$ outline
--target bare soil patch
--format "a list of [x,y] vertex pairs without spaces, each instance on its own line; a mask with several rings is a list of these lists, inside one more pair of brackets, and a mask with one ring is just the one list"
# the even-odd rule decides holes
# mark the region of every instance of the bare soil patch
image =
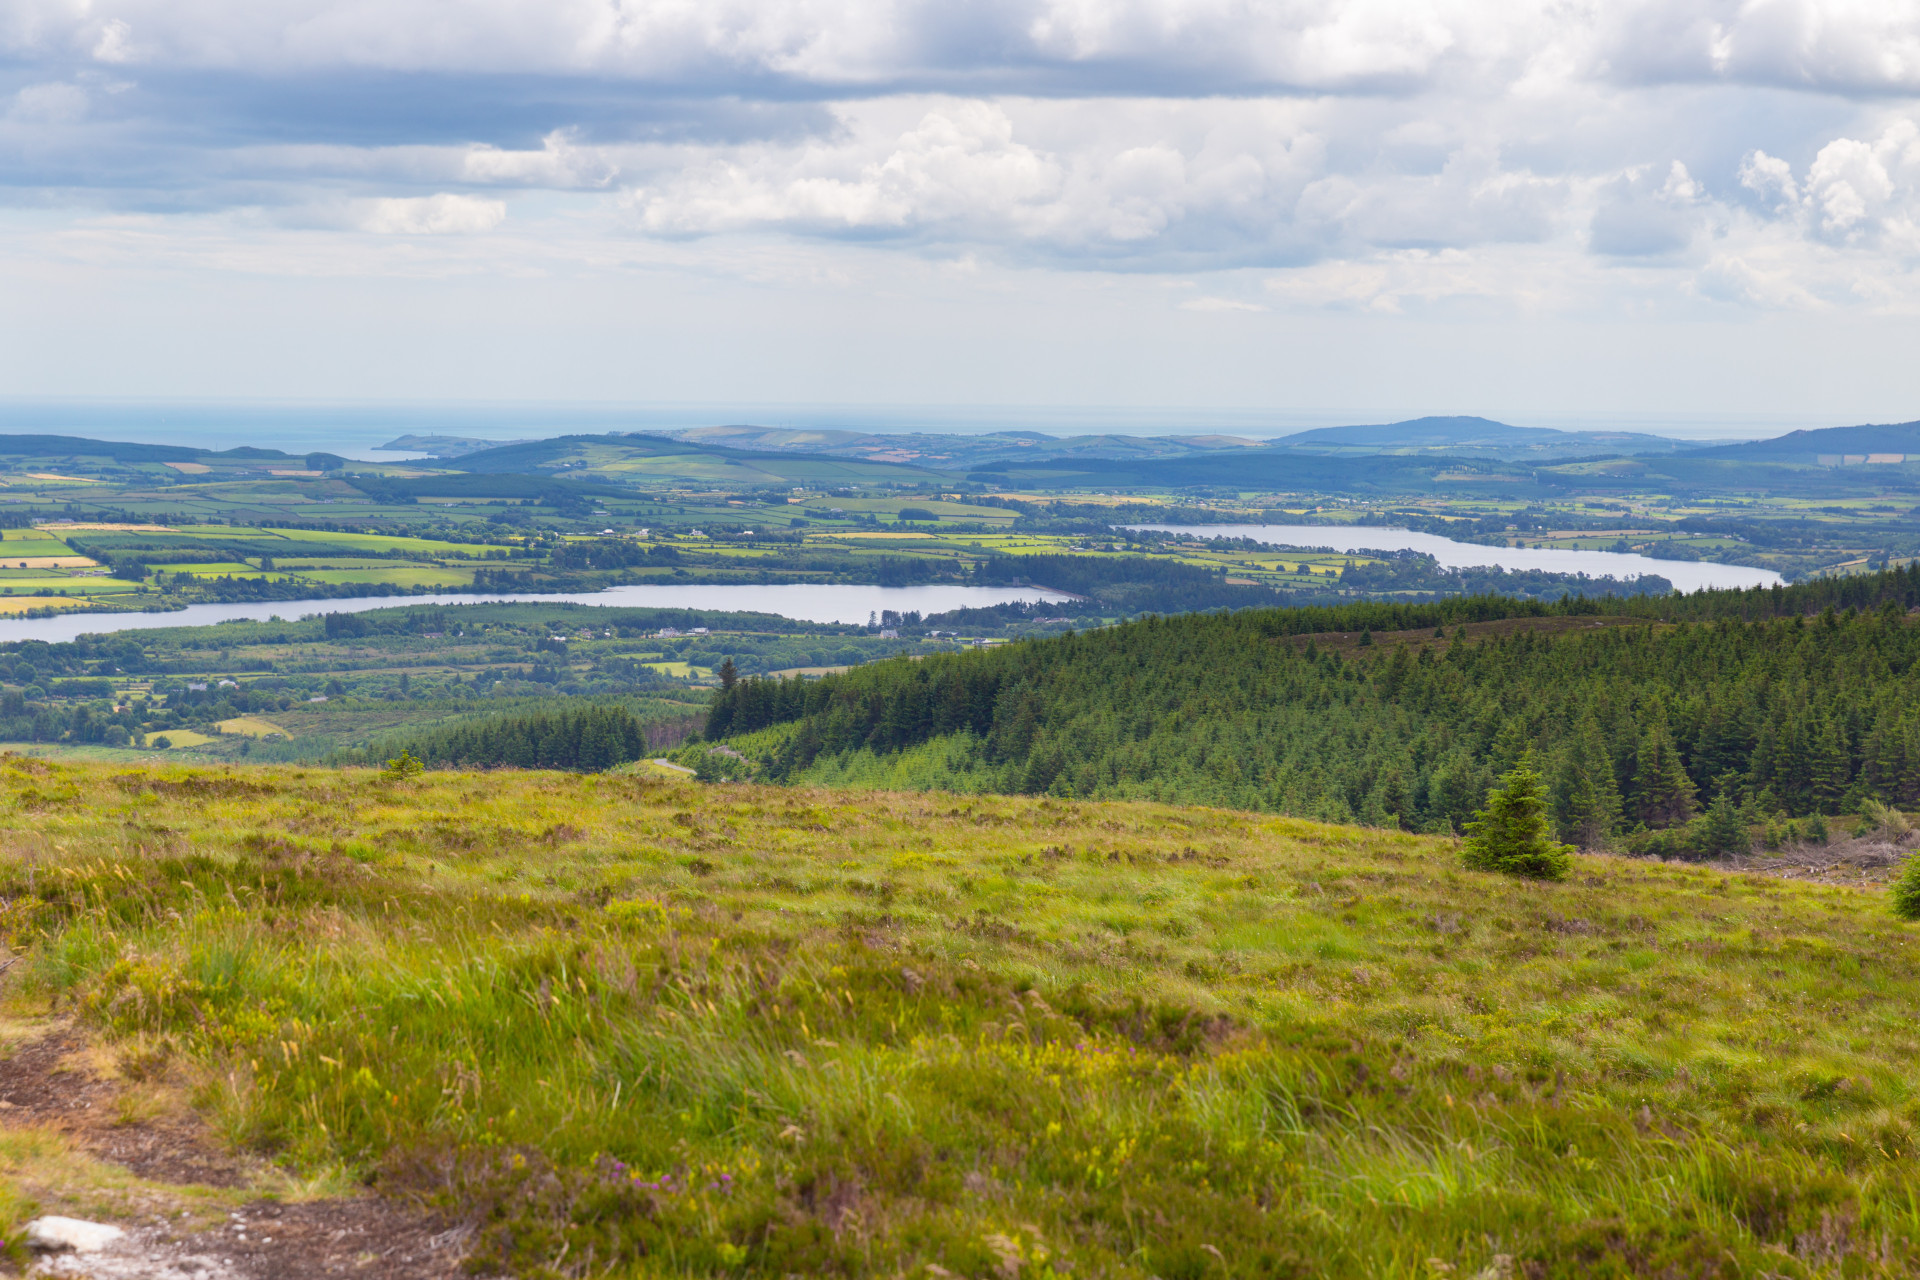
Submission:
[[[201,1122],[179,1108],[148,1117],[137,1089],[94,1068],[94,1048],[77,1029],[57,1024],[0,1059],[0,1126],[52,1128],[99,1160],[119,1165],[149,1183],[140,1220],[115,1220],[128,1236],[98,1253],[52,1255],[36,1267],[45,1274],[99,1278],[140,1277],[161,1280],[273,1280],[348,1275],[378,1280],[450,1280],[461,1273],[472,1229],[370,1194],[290,1202],[253,1194],[267,1169],[221,1150]],[[169,1187],[231,1190],[226,1221],[208,1226],[203,1196],[193,1200],[197,1213],[167,1201]]]

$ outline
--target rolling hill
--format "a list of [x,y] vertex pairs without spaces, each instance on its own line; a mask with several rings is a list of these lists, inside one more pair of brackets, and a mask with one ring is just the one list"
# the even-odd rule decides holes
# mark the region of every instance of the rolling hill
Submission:
[[696,484],[746,489],[798,484],[917,483],[942,479],[938,473],[904,464],[816,454],[741,450],[639,433],[560,437],[476,451],[453,460],[450,464],[469,474],[533,475],[625,485]]
[[1920,461],[1920,421],[1897,424],[1875,424],[1797,431],[1775,438],[1687,451],[1685,457],[1702,459],[1828,465],[1896,464],[1905,461]]
[[1669,453],[1686,447],[1684,442],[1658,436],[1620,431],[1563,431],[1554,429],[1517,427],[1484,418],[1467,416],[1432,416],[1389,424],[1330,427],[1303,432],[1272,441],[1274,447],[1309,452],[1350,453],[1430,453],[1518,460],[1556,458],[1607,453],[1626,455]]

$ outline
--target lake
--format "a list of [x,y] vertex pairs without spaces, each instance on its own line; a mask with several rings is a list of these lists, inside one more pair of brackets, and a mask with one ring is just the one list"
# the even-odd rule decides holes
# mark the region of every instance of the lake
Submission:
[[929,585],[900,587],[824,584],[635,584],[586,593],[470,593],[197,605],[162,613],[78,613],[47,618],[0,620],[0,642],[38,640],[54,643],[70,641],[83,634],[109,634],[130,630],[208,625],[233,620],[294,619],[310,613],[349,613],[414,605],[454,605],[503,602],[570,603],[601,607],[640,607],[732,612],[761,612],[809,622],[858,624],[883,611],[935,613],[1014,601],[1063,601],[1076,598],[1069,594],[1040,588]]
[[1785,581],[1778,573],[1767,569],[1707,562],[1668,561],[1635,554],[1594,551],[1483,546],[1403,529],[1367,526],[1232,524],[1189,526],[1148,524],[1125,526],[1135,530],[1186,533],[1201,537],[1246,538],[1276,546],[1291,547],[1332,546],[1339,550],[1412,550],[1430,554],[1445,568],[1497,566],[1510,570],[1540,570],[1624,579],[1651,574],[1669,579],[1677,589],[1690,592],[1704,587],[1727,588],[1777,585]]

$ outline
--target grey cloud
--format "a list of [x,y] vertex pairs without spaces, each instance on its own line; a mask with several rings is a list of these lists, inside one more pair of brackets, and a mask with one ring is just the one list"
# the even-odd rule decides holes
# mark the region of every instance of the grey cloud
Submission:
[[1716,81],[1871,94],[1920,90],[1920,14],[1912,0],[1865,4],[1834,0],[1628,0],[1603,6],[1559,5],[1537,0],[1072,0],[709,0],[697,5],[671,0],[388,0],[378,5],[327,0],[212,0],[189,6],[170,0],[13,0],[0,19],[0,56],[247,74],[357,71],[456,75],[598,77],[698,93],[775,97],[801,92],[1108,93],[1120,90],[1159,95],[1265,92],[1401,93],[1448,86],[1473,90],[1541,76],[1641,83]]
[[1656,175],[1644,172],[1622,176],[1605,185],[1592,219],[1589,244],[1595,253],[1617,257],[1644,257],[1674,253],[1689,246],[1699,226],[1701,190],[1677,160],[1665,173]]
[[[1876,7],[1798,0],[1627,0],[1606,7],[1494,0],[922,0],[327,0],[0,0],[0,201],[168,211],[244,209],[262,225],[521,232],[523,200],[504,223],[507,191],[604,193],[595,215],[629,235],[678,246],[737,234],[865,244],[1050,266],[1149,271],[1295,266],[1525,246],[1550,254],[1653,261],[1674,258],[1736,212],[1788,241],[1889,251],[1912,207],[1913,149],[1844,97],[1907,83],[1917,0]],[[1719,271],[1716,297],[1760,296],[1725,282],[1790,271],[1757,250]],[[1449,259],[1435,280],[1464,281],[1472,268]]]

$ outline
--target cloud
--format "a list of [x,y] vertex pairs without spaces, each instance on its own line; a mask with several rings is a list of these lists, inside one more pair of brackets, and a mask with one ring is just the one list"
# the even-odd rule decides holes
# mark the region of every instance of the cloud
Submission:
[[960,102],[927,113],[916,125],[888,143],[865,137],[840,147],[813,146],[734,159],[718,159],[685,172],[658,188],[637,190],[630,197],[643,226],[652,231],[673,234],[709,233],[746,227],[785,225],[833,231],[894,232],[956,222],[990,220],[1017,225],[1039,214],[1063,189],[1064,175],[1056,161],[1013,139],[1013,125],[1004,111],[990,103]]
[[1590,245],[1594,252],[1615,257],[1641,257],[1672,253],[1689,246],[1699,226],[1703,191],[1677,159],[1658,177],[1643,171],[1623,175],[1606,184],[1591,222]]
[[[563,238],[586,260],[643,242],[731,272],[742,243],[909,255],[1027,270],[1292,273],[1267,304],[1404,312],[1443,305],[1534,307],[1906,307],[1920,235],[1920,134],[1901,95],[1920,92],[1920,0],[1624,0],[1600,6],[1524,0],[800,0],[13,0],[0,4],[0,205],[185,218],[226,213],[253,226],[350,234],[459,236],[498,229],[514,199],[513,252]],[[497,236],[475,263],[510,271]]]
[[90,103],[86,90],[71,83],[56,82],[28,86],[17,90],[4,113],[8,120],[28,124],[58,125],[75,123],[87,115]]
[[920,100],[843,106],[832,135],[788,146],[752,146],[645,159],[661,176],[634,184],[625,198],[645,231],[690,237],[760,229],[928,246],[964,243],[1036,259],[1150,269],[1293,263],[1376,249],[1540,240],[1551,233],[1568,184],[1503,165],[1495,153],[1458,150],[1435,173],[1403,174],[1384,164],[1362,174],[1334,170],[1327,134],[1353,128],[1323,107],[1123,100],[1063,104],[1030,100]]
[[1896,117],[1874,138],[1838,137],[1821,146],[1803,177],[1797,180],[1789,163],[1757,149],[1740,164],[1740,180],[1780,228],[1831,246],[1875,250],[1910,257],[1920,253],[1920,120]]
[[1267,306],[1235,299],[1210,296],[1203,296],[1184,301],[1178,304],[1178,310],[1209,313],[1226,312],[1264,312],[1270,310]]
[[505,202],[455,194],[441,193],[425,197],[379,198],[362,201],[357,205],[355,223],[362,230],[381,235],[439,235],[480,233],[492,230],[506,218]]
[[1757,267],[1736,255],[1717,255],[1694,278],[1694,290],[1704,297],[1747,307],[1767,309],[1819,310],[1827,309],[1823,301],[1796,281],[1790,271]]
[[736,93],[753,84],[977,93],[993,83],[1013,92],[1110,91],[1121,81],[1160,92],[1203,94],[1225,91],[1406,92],[1448,84],[1508,84],[1544,74],[1598,80],[1744,83],[1869,94],[1920,90],[1920,9],[1913,0],[1624,0],[1608,5],[1558,5],[1539,0],[1006,0],[959,6],[944,0],[604,0],[532,3],[521,0],[162,0],[14,0],[0,21],[0,50],[42,56],[76,55],[135,65],[282,73],[315,69],[608,76]]
[[1691,4],[1641,0],[1603,10],[1596,44],[1611,75],[1640,82],[1713,81],[1865,95],[1920,91],[1920,5],[1911,0],[1692,0]]

